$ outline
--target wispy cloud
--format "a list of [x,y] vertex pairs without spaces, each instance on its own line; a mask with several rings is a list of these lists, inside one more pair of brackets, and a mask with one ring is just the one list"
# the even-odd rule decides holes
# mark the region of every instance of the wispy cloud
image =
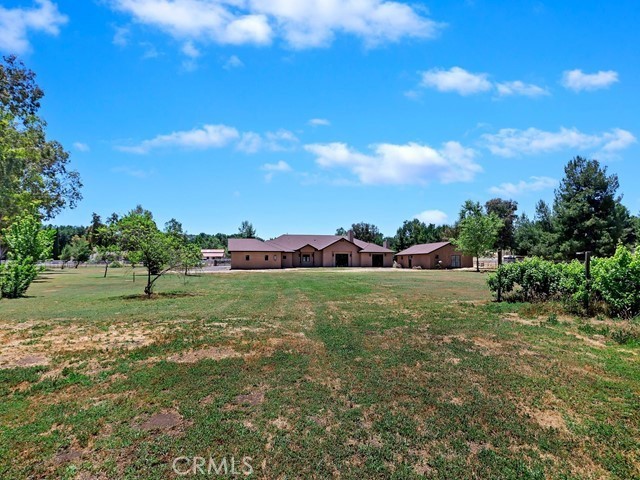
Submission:
[[272,132],[261,134],[253,132],[240,132],[237,128],[221,124],[216,125],[208,125],[190,130],[176,131],[169,134],[162,134],[134,145],[125,145],[117,146],[116,149],[124,152],[138,154],[147,154],[154,150],[178,148],[182,149],[197,150],[215,149],[233,146],[238,150],[247,153],[256,153],[260,151],[269,151],[273,152],[290,150],[296,147],[299,140],[292,132],[282,129]]
[[30,32],[40,32],[55,36],[59,35],[60,27],[68,23],[68,17],[59,12],[57,4],[49,0],[35,0],[35,6],[31,8],[7,8],[0,5],[0,50],[9,53],[21,54],[29,51],[31,47],[29,40]]
[[427,210],[417,214],[413,217],[427,224],[444,225],[448,219],[448,215],[444,212],[439,210]]
[[201,128],[185,131],[179,131],[168,134],[155,136],[153,139],[146,140],[134,146],[119,146],[117,149],[125,152],[139,154],[146,154],[153,150],[158,149],[174,148],[199,149],[221,148],[240,138],[240,134],[237,129],[224,125],[205,125]]
[[425,145],[410,143],[402,145],[390,144],[376,144],[371,147],[371,154],[364,154],[343,143],[316,144],[306,145],[305,149],[316,156],[316,163],[323,168],[334,169],[345,169],[357,177],[360,183],[369,185],[390,184],[400,185],[409,184],[424,185],[434,181],[445,183],[471,181],[482,169],[474,160],[476,154],[474,150],[464,147],[456,142],[447,142],[438,150]]
[[90,150],[90,148],[88,144],[80,142],[77,142],[73,143],[73,148],[76,150],[80,152],[89,152]]
[[454,92],[465,96],[481,92],[485,92],[490,90],[494,87],[488,79],[488,74],[484,73],[471,73],[459,67],[453,67],[448,70],[435,68],[422,73],[422,77],[421,86],[435,89],[442,92]]
[[231,55],[226,61],[223,66],[224,69],[229,70],[240,68],[244,67],[244,63],[242,61],[239,57],[235,55]]
[[[421,73],[421,81],[419,86],[423,88],[432,88],[442,92],[456,93],[464,96],[495,91],[499,97],[518,96],[538,97],[550,94],[548,90],[537,85],[523,82],[519,80],[503,82],[491,82],[489,73],[474,73],[457,66],[446,70],[439,68],[435,68]],[[414,99],[419,98],[419,92],[414,89],[404,93],[407,98]]]
[[265,181],[270,182],[273,178],[276,173],[287,173],[292,171],[291,166],[286,162],[282,160],[274,164],[268,163],[264,165],[260,168],[268,173],[265,174]]
[[273,132],[267,132],[264,134],[260,134],[253,132],[249,132],[243,133],[241,138],[236,147],[237,149],[246,153],[256,153],[260,151],[270,151],[274,152],[291,150],[298,144],[299,140],[291,131],[283,129]]
[[611,154],[627,148],[636,142],[636,138],[628,131],[616,128],[599,134],[586,134],[575,128],[562,128],[556,132],[545,131],[534,128],[523,130],[507,128],[499,130],[497,134],[483,134],[482,138],[487,148],[495,155],[506,157],[514,157],[522,155],[532,155],[564,150],[566,149],[599,151]]
[[561,83],[566,88],[576,92],[585,91],[590,91],[608,88],[619,81],[618,74],[617,72],[612,70],[606,71],[599,71],[596,73],[588,74],[579,69],[572,70],[563,72]]
[[498,186],[491,187],[489,190],[490,193],[504,197],[513,198],[532,192],[536,192],[548,189],[554,188],[558,185],[558,181],[553,178],[541,176],[533,176],[527,181],[523,180],[517,183],[503,183]]
[[146,179],[156,174],[155,170],[146,170],[134,167],[124,166],[119,166],[121,167],[116,167],[111,170],[114,173],[120,174],[140,179]]
[[129,44],[131,32],[130,28],[127,26],[116,26],[115,28],[114,35],[112,41],[113,44],[120,47],[125,47]]
[[348,34],[361,38],[368,47],[408,38],[434,38],[444,26],[428,18],[417,9],[404,3],[387,0],[300,0],[294,1],[253,0],[248,2],[233,0],[172,0],[109,0],[113,8],[131,15],[136,22],[154,26],[179,39],[193,39],[220,44],[241,45],[246,44],[269,45],[277,38],[281,38],[291,47],[298,49],[327,46],[332,42],[336,34]]
[[313,118],[308,121],[309,125],[314,127],[323,126],[330,126],[331,124],[332,123],[328,120],[323,118]]
[[498,95],[502,97],[511,96],[520,96],[537,97],[550,95],[550,92],[546,89],[534,84],[528,84],[521,81],[510,81],[512,82],[496,83],[495,85]]

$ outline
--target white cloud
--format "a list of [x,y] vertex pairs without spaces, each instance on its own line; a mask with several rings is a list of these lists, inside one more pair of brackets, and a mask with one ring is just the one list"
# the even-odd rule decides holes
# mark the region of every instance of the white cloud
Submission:
[[78,142],[74,142],[73,145],[74,149],[80,152],[88,152],[90,151],[90,147],[86,143]]
[[531,192],[535,192],[557,187],[558,180],[548,177],[531,176],[529,181],[521,181],[515,184],[513,183],[503,183],[498,186],[490,187],[489,192],[496,195],[512,198]]
[[115,9],[130,14],[137,22],[154,26],[177,38],[201,39],[221,44],[252,44],[263,45],[271,43],[275,37],[282,37],[288,45],[297,49],[324,46],[330,44],[336,33],[350,34],[360,38],[369,46],[396,41],[406,37],[433,38],[443,26],[420,14],[417,9],[400,2],[381,0],[175,0],[111,0],[111,4]]
[[199,149],[220,148],[229,145],[232,141],[236,140],[241,136],[235,128],[224,125],[206,125],[201,128],[188,131],[179,131],[164,135],[159,135],[152,139],[146,140],[135,146],[120,146],[118,149],[129,153],[146,154],[155,149],[178,147],[190,149]]
[[606,71],[601,71],[591,74],[584,73],[579,69],[572,70],[563,72],[561,84],[566,88],[576,92],[585,91],[590,91],[607,88],[613,84],[619,81],[617,72],[612,70]]
[[265,150],[274,152],[292,150],[300,140],[291,132],[284,129],[260,134],[253,132],[240,132],[236,128],[221,124],[219,125],[205,125],[201,128],[184,131],[179,131],[168,134],[159,135],[151,139],[143,141],[136,145],[130,146],[121,146],[115,147],[121,151],[137,154],[146,154],[153,150],[170,148],[197,149],[201,150],[208,149],[221,148],[234,145],[237,150],[247,153],[254,153]]
[[421,86],[430,88],[434,88],[442,92],[454,92],[463,95],[468,95],[488,91],[493,88],[492,84],[487,78],[489,74],[483,73],[471,73],[459,67],[453,67],[449,70],[444,70],[437,68],[432,69],[422,73],[422,77]]
[[448,216],[446,213],[439,210],[427,210],[413,216],[417,219],[427,224],[431,224],[440,225],[444,224],[448,220]]
[[[420,87],[427,88],[433,88],[441,92],[454,92],[464,96],[496,90],[498,95],[502,97],[509,96],[521,96],[536,97],[549,95],[548,90],[537,85],[525,83],[519,80],[499,83],[490,81],[488,73],[472,73],[460,67],[453,67],[448,70],[438,68],[434,68],[421,73],[421,80]],[[405,93],[406,98],[415,99],[419,97],[419,91],[412,90]]]
[[60,27],[68,23],[68,17],[60,13],[56,4],[49,0],[35,0],[36,6],[31,8],[7,8],[0,6],[0,50],[10,53],[21,54],[30,50],[29,35],[31,31],[44,33],[55,36],[59,35]]
[[331,124],[329,120],[322,118],[314,118],[309,120],[308,124],[311,126],[315,127],[322,126],[330,126]]
[[183,45],[181,50],[184,55],[192,59],[196,59],[196,58],[200,57],[201,53],[200,52],[195,46],[192,41],[188,41],[183,44]]
[[291,166],[286,162],[282,160],[274,164],[267,163],[262,166],[262,170],[266,170],[265,181],[270,182],[276,173],[284,173],[291,172],[292,170]]
[[599,149],[609,154],[625,149],[636,142],[636,138],[630,132],[620,129],[616,129],[598,134],[585,134],[574,128],[569,129],[563,127],[557,132],[548,132],[533,128],[523,130],[506,128],[500,130],[495,134],[485,134],[481,137],[486,142],[486,146],[493,154],[505,157],[513,157],[521,155],[533,155],[568,149],[579,150],[595,150]]
[[244,64],[238,56],[234,55],[231,55],[226,61],[223,66],[224,69],[229,70],[244,67]]
[[281,129],[275,132],[268,132],[263,135],[253,132],[247,132],[243,133],[241,138],[236,147],[237,149],[246,153],[254,153],[265,150],[273,152],[291,150],[300,140],[291,132],[285,129]]
[[120,47],[126,47],[129,43],[131,32],[129,27],[123,26],[116,26],[113,38],[112,43]]
[[548,90],[539,86],[532,84],[527,84],[519,80],[515,81],[500,83],[496,83],[495,86],[499,96],[517,96],[515,95],[533,97],[545,96],[550,94]]
[[156,174],[155,170],[144,170],[139,168],[124,166],[116,167],[111,170],[114,173],[123,174],[132,177],[140,179],[146,179]]
[[483,169],[474,161],[475,153],[472,149],[465,148],[457,142],[446,142],[439,151],[425,145],[410,143],[402,145],[388,144],[371,145],[372,155],[363,154],[343,143],[316,144],[306,145],[305,149],[315,155],[317,165],[326,168],[341,168],[346,169],[356,176],[362,184],[418,184],[423,185],[433,181],[447,183],[472,180]]

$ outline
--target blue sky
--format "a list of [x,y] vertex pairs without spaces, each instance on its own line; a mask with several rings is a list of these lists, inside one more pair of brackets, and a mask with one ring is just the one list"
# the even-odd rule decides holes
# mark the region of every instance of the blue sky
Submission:
[[537,199],[551,200],[566,161],[578,154],[599,159],[619,175],[624,202],[635,215],[640,210],[639,165],[640,57],[638,23],[640,12],[636,1],[468,1],[411,2],[370,0],[71,0],[0,1],[0,51],[17,54],[34,70],[46,94],[41,113],[49,123],[49,134],[68,148],[85,184],[81,205],[56,217],[55,224],[87,224],[92,213],[125,212],[139,203],[153,211],[160,224],[174,216],[191,232],[234,232],[242,220],[249,219],[264,238],[287,233],[332,233],[338,227],[361,221],[374,223],[390,236],[404,220],[415,216],[438,223],[455,220],[460,206],[467,197],[482,202],[496,196],[518,200],[521,210],[531,213]]

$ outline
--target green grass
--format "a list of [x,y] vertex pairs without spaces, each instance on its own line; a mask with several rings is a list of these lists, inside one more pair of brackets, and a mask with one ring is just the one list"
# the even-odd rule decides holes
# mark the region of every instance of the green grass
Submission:
[[[28,291],[29,297],[0,303],[0,478],[176,478],[170,467],[176,457],[250,458],[255,476],[262,478],[510,478],[537,479],[640,478],[640,350],[635,342],[620,344],[603,334],[619,327],[600,320],[578,320],[524,304],[492,304],[483,275],[465,272],[323,270],[165,277],[158,283],[158,296],[147,300],[140,295],[144,286],[119,269],[103,279],[99,270],[48,272]],[[146,425],[158,413],[172,413],[179,423],[170,428],[149,429]]]

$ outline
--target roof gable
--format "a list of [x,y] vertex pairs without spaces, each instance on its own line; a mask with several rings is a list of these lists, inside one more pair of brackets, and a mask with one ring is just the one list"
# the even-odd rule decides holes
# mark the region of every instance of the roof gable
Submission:
[[429,254],[446,246],[452,243],[448,241],[446,242],[441,242],[422,244],[414,245],[402,251],[397,253],[397,255],[410,255]]

